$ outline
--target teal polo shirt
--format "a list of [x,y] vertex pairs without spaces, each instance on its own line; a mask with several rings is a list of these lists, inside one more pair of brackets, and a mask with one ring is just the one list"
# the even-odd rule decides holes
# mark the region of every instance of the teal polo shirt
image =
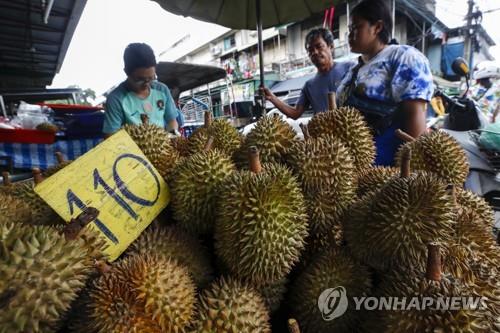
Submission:
[[149,123],[155,124],[163,128],[172,120],[176,118],[179,112],[175,105],[169,89],[166,85],[160,82],[152,82],[149,96],[145,98],[141,98],[127,88],[126,80],[124,81],[107,96],[103,129],[103,133],[108,134],[114,133],[126,124],[133,124],[137,125],[142,124],[141,118],[141,114],[147,114],[149,117]]

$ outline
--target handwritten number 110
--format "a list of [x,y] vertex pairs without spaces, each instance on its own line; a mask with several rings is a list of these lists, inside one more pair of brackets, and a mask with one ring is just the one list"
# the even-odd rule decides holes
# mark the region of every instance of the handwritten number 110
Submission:
[[[106,182],[101,176],[98,170],[94,169],[93,173],[94,189],[95,190],[100,186],[102,186],[106,193],[108,195],[115,200],[117,204],[125,210],[134,220],[138,220],[139,216],[127,202],[125,199],[142,206],[153,206],[158,200],[160,193],[160,182],[149,163],[141,157],[136,155],[127,153],[119,156],[115,161],[113,165],[113,179],[117,188],[124,198],[123,198],[110,186]],[[117,167],[119,161],[126,158],[136,160],[143,167],[147,169],[150,174],[154,177],[156,188],[156,195],[154,200],[147,200],[136,195],[131,192],[118,174]],[[70,189],[67,191],[67,198],[71,215],[73,215],[73,205],[75,204],[79,209],[83,210],[87,207],[83,201]],[[113,243],[117,244],[118,240],[114,234],[108,229],[104,223],[98,219],[95,219],[95,224]]]

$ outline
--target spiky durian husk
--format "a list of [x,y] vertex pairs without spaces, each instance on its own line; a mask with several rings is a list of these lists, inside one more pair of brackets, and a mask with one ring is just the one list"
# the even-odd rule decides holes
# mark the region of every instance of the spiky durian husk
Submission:
[[295,141],[287,152],[287,163],[292,169],[300,181],[307,204],[311,233],[319,235],[327,233],[340,226],[340,218],[344,210],[355,199],[356,177],[356,172],[351,158],[345,146],[335,137],[327,135],[319,138],[302,141]]
[[256,174],[249,171],[243,171],[232,174],[222,185],[219,190],[220,194],[215,231],[215,245],[216,253],[232,273],[239,278],[249,279],[254,283],[271,283],[282,279],[287,275],[298,260],[304,245],[304,240],[307,235],[307,217],[302,193],[296,179],[287,168],[279,165],[267,165],[262,172]]
[[487,228],[491,229],[495,221],[494,217],[494,213],[492,209],[489,205],[484,199],[469,191],[458,188],[456,188],[455,193],[456,201],[460,209],[470,212],[474,213],[476,219],[475,220],[476,223],[481,223]]
[[183,136],[179,136],[171,139],[171,143],[172,147],[176,150],[180,157],[188,157],[190,154],[188,146],[189,142],[187,138]]
[[400,173],[399,169],[392,167],[382,167],[378,166],[376,167],[372,167],[361,171],[357,180],[357,194],[360,198],[365,195],[377,191],[382,187],[392,178]]
[[454,214],[454,207],[446,190],[446,185],[433,175],[424,173],[411,174],[408,178],[394,178],[379,191],[362,199],[358,205],[350,208],[344,220],[343,227],[346,240],[356,258],[378,270],[383,271],[396,267],[415,267],[421,271],[425,268],[427,253],[427,244],[434,241],[439,241],[446,247],[447,242],[451,241],[453,236]]
[[166,131],[162,128],[153,124],[143,124],[141,125],[125,125],[124,128],[141,150],[157,170],[163,178],[167,178],[177,163],[179,158],[179,155],[170,144],[170,140]]
[[136,293],[131,289],[126,280],[121,279],[112,273],[108,273],[93,282],[95,282],[89,291],[85,301],[83,310],[87,317],[82,317],[78,320],[78,325],[71,325],[73,332],[84,333],[82,332],[101,333],[126,333],[133,332],[137,333],[162,332],[158,323],[152,320],[150,315],[145,314],[143,301],[138,301]]
[[442,131],[433,131],[433,132],[422,135],[415,141],[404,144],[399,150],[396,156],[396,164],[399,166],[401,162],[401,155],[404,150],[411,149],[411,163],[412,169],[426,171],[434,173],[448,183],[462,186],[466,179],[469,171],[468,159],[462,147],[457,143],[455,139],[448,134]]
[[285,278],[276,282],[258,285],[255,285],[248,281],[249,286],[253,287],[259,294],[261,296],[268,311],[272,313],[280,308],[281,303],[284,299],[287,288],[288,279]]
[[32,224],[32,216],[30,207],[27,203],[20,199],[7,194],[0,194],[0,225],[12,222],[13,223]]
[[111,271],[100,277],[90,289],[85,311],[88,315],[89,328],[97,332],[114,332],[113,327],[125,327],[129,321],[131,325],[136,325],[135,320],[147,321],[158,325],[161,332],[184,332],[194,317],[195,301],[195,287],[186,270],[174,261],[158,255],[133,255],[125,258],[112,267]]
[[43,172],[44,177],[48,178],[49,177],[56,173],[60,170],[72,163],[71,159],[66,161],[63,161],[63,162],[48,168],[48,169]]
[[351,193],[351,197],[353,196],[355,181],[355,171],[352,159],[343,143],[336,137],[329,135],[324,136],[303,141],[294,141],[294,143],[287,152],[287,163],[292,169],[300,181],[305,192],[321,190],[328,190],[340,192],[344,191]]
[[375,147],[372,134],[363,117],[359,111],[353,108],[347,107],[342,107],[331,111],[319,113],[313,116],[307,126],[310,134],[314,138],[326,135],[332,135],[339,138],[345,145],[353,159],[356,169],[360,171],[370,167],[374,161],[375,155]]
[[53,209],[42,199],[38,195],[34,190],[34,183],[30,181],[28,182],[21,182],[6,186],[0,186],[0,197],[2,196],[2,192],[13,197],[23,201],[30,207],[32,217],[31,222],[36,225],[57,225],[61,224],[61,220]]
[[461,209],[458,214],[457,219],[456,232],[456,236],[459,242],[469,248],[480,258],[491,265],[496,266],[500,266],[500,249],[493,236],[491,227],[487,227],[486,224],[478,214],[471,210]]
[[345,290],[349,298],[366,296],[370,292],[372,285],[369,271],[366,267],[355,262],[346,249],[337,248],[333,248],[326,251],[315,259],[298,277],[292,286],[290,296],[290,304],[293,315],[298,321],[303,332],[319,333],[342,332],[356,332],[356,328],[358,324],[358,316],[353,307],[349,306],[343,315],[331,321],[327,321],[322,318],[322,313],[318,308],[318,297],[327,289],[342,286]]
[[151,226],[142,233],[128,248],[128,254],[141,254],[154,253],[168,257],[176,261],[188,270],[193,280],[199,288],[203,288],[212,280],[213,270],[210,263],[210,258],[206,249],[200,244],[198,240],[177,226],[171,225],[166,227]]
[[250,147],[255,146],[259,150],[261,162],[266,163],[273,162],[280,163],[284,162],[284,158],[287,148],[293,143],[296,134],[291,126],[277,115],[272,116],[265,116],[259,119],[254,127],[243,140],[241,147],[235,152],[234,157],[236,164],[239,168],[248,169],[248,151]]
[[212,150],[207,152],[201,152],[193,155],[183,160],[174,170],[171,184],[172,196],[172,206],[174,213],[174,218],[178,221],[180,226],[193,233],[198,234],[210,234],[213,230],[218,190],[221,182],[236,170],[231,160],[223,154],[216,150]]
[[209,138],[212,137],[214,141],[212,147],[220,151],[230,157],[240,147],[242,138],[235,127],[231,125],[229,121],[220,118],[213,121],[208,127],[200,127],[189,137],[188,144],[188,149],[190,154],[194,154],[202,152]]
[[51,227],[43,226],[32,226],[10,223],[0,225],[0,294],[2,298],[2,308],[0,312],[0,332],[45,332],[52,331],[69,307],[72,300],[76,298],[78,291],[84,287],[86,279],[92,271],[92,261],[87,256],[89,251],[81,251],[84,246],[80,238],[69,242],[56,230]]
[[[377,311],[375,315],[375,322],[366,322],[365,331],[375,332],[398,333],[402,331],[415,333],[426,332],[462,332],[481,333],[491,332],[486,312],[482,309],[434,310],[434,306],[427,306],[423,309],[412,309],[402,310],[398,309]],[[401,300],[405,296],[408,303],[412,297],[418,297],[422,305],[424,296],[436,302],[441,297],[467,297],[474,296],[471,289],[464,285],[461,281],[446,275],[442,276],[441,281],[428,280],[424,275],[411,272],[402,273],[395,271],[385,276],[383,281],[377,290],[377,295],[397,297]]]
[[207,289],[202,292],[198,312],[198,319],[196,323],[194,332],[201,333],[224,333],[228,332],[249,333],[257,332],[262,333],[270,333],[269,315],[264,302],[261,297],[254,289],[239,281],[231,278],[220,278],[212,283]]
[[157,322],[162,330],[168,332],[177,332],[182,331],[189,325],[193,318],[196,300],[196,289],[194,284],[191,279],[187,270],[175,261],[158,255],[136,255],[127,258],[117,267],[118,273],[124,276],[128,275],[128,280],[131,287],[137,294],[137,299],[144,301],[145,305],[145,313],[150,316]]

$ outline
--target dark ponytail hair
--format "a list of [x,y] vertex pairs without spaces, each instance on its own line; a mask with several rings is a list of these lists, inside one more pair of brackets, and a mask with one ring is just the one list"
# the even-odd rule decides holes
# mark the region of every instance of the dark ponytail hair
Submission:
[[371,24],[375,24],[379,20],[383,22],[383,29],[379,32],[378,37],[381,42],[385,44],[389,43],[391,39],[391,35],[393,24],[391,15],[390,11],[383,0],[364,0],[354,7],[351,14],[353,16],[357,16],[368,21]]

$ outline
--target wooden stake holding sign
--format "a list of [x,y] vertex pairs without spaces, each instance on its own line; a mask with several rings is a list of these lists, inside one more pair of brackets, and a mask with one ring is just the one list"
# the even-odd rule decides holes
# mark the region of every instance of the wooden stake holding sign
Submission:
[[95,208],[99,211],[98,217],[89,225],[101,233],[109,245],[107,251],[110,261],[115,260],[140,234],[166,206],[170,197],[166,183],[135,143],[125,131],[121,130],[64,168],[35,187],[35,191],[66,221],[71,220],[90,207]]

